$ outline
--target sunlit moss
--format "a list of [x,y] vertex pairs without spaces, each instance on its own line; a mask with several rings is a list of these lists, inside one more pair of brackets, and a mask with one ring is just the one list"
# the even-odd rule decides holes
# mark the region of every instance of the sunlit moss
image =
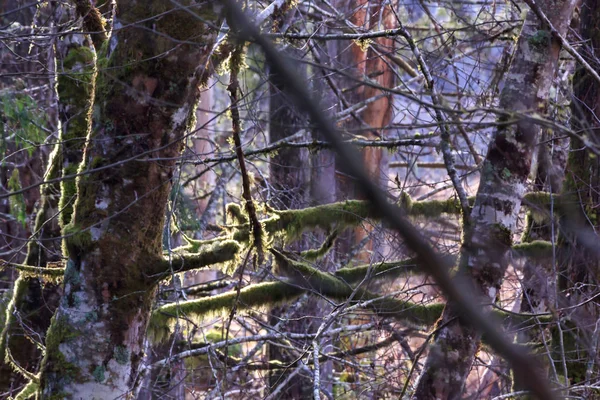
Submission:
[[239,297],[237,291],[232,291],[200,299],[166,305],[158,308],[152,313],[148,330],[149,337],[155,342],[159,342],[167,338],[171,332],[171,327],[175,322],[178,316],[198,320],[225,313],[229,313],[234,305],[240,310],[268,305],[273,305],[285,301],[290,301],[298,297],[304,291],[281,282],[270,282],[252,285],[240,290]]

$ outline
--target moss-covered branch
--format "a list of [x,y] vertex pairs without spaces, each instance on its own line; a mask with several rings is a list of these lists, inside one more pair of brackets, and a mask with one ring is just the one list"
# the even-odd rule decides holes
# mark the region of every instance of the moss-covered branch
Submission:
[[[261,221],[266,232],[271,235],[283,233],[286,239],[291,240],[300,236],[303,232],[317,228],[328,230],[334,226],[341,228],[355,226],[361,223],[366,219],[378,219],[379,215],[372,208],[367,201],[356,200],[345,201],[301,209],[289,210],[268,210],[274,215]],[[443,201],[438,200],[418,201],[412,201],[408,195],[403,194],[399,203],[409,216],[434,218],[446,214],[459,214],[460,206],[454,198]],[[233,230],[232,238],[242,242],[247,242],[249,238],[249,227],[247,223],[233,227],[229,227]]]
[[553,244],[549,241],[540,240],[536,240],[531,242],[518,244],[513,246],[513,250],[517,256],[526,258],[531,259],[539,259],[537,260],[547,259],[552,257],[553,248]]
[[327,236],[320,247],[316,249],[312,249],[304,251],[301,254],[304,259],[311,261],[315,261],[325,256],[332,248],[337,238],[339,233],[339,229],[334,229],[334,231]]
[[57,280],[63,277],[65,269],[62,263],[48,263],[52,266],[40,267],[21,264],[7,262],[3,260],[0,260],[0,270],[6,267],[15,269],[21,272],[25,278],[32,277],[43,277],[50,280]]
[[31,398],[35,396],[39,388],[39,380],[30,380],[23,388],[14,398],[14,400],[26,400]]
[[239,291],[239,298],[236,290],[201,299],[171,304],[156,309],[152,314],[148,330],[149,337],[153,340],[159,342],[168,337],[170,332],[170,326],[178,317],[195,319],[222,312],[229,313],[237,298],[239,302],[236,306],[238,310],[274,304],[295,299],[305,291],[301,289],[281,282],[268,282],[249,286]]
[[193,270],[201,269],[211,265],[228,262],[234,260],[237,256],[241,248],[238,242],[231,240],[222,240],[224,241],[210,243],[198,248],[195,253],[180,252],[173,253],[170,258],[166,256],[154,266],[153,270],[154,274],[158,274],[162,278],[170,276],[171,271],[178,273]]
[[[392,279],[404,274],[409,274],[418,272],[419,266],[416,258],[410,258],[408,259],[386,262],[358,265],[360,266],[341,268],[335,272],[335,277],[336,276],[345,282],[350,284],[357,283],[368,277],[372,279],[378,279],[383,278],[388,279]],[[454,264],[456,261],[456,255],[447,255],[449,264]]]
[[427,305],[414,303],[380,295],[360,288],[354,289],[337,277],[331,274],[323,272],[304,263],[292,260],[280,251],[271,249],[277,263],[280,272],[289,277],[293,283],[311,292],[315,292],[336,301],[347,301],[352,297],[352,302],[365,301],[368,307],[381,317],[390,317],[423,325],[431,325],[436,321],[444,307],[443,303]]

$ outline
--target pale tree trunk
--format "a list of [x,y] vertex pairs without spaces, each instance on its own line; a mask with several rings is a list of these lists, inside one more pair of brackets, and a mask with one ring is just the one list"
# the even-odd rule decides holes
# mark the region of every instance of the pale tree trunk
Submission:
[[[77,179],[77,198],[72,219],[64,229],[65,245],[69,257],[64,278],[65,292],[48,332],[40,385],[44,397],[111,399],[128,394],[135,384],[143,354],[146,327],[155,293],[157,266],[161,258],[164,214],[176,158],[180,154],[183,134],[187,131],[199,96],[199,86],[206,75],[201,72],[216,35],[203,21],[219,22],[212,3],[192,9],[203,17],[196,17],[184,10],[175,10],[171,3],[159,1],[142,2],[118,1],[114,32],[107,50],[111,53],[98,52],[98,63],[106,69],[100,69],[96,83],[93,127],[87,141],[81,171],[86,173]],[[161,13],[161,19],[152,18]]]
[[[473,293],[474,299],[485,307],[494,302],[502,283],[507,263],[506,255],[511,246],[527,178],[530,172],[533,153],[538,142],[539,130],[533,123],[522,119],[515,124],[507,123],[510,117],[499,118],[500,125],[489,147],[482,170],[479,188],[470,218],[465,225],[465,234],[458,263],[461,273],[472,276],[479,293]],[[500,100],[500,108],[509,112],[545,112],[550,88],[556,69],[560,48],[559,42],[555,40],[533,13],[529,12],[522,29],[514,56]],[[437,330],[413,398],[418,399],[459,399],[481,340],[481,334],[474,328],[458,318],[459,312],[449,302],[437,326]],[[559,3],[547,1],[537,3],[562,35],[567,31],[576,0],[567,0]]]

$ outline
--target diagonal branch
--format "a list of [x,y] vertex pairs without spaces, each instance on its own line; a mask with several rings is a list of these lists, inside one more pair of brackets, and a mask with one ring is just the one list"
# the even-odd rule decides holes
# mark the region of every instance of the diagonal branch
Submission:
[[229,21],[233,24],[247,37],[253,38],[264,51],[267,59],[276,72],[290,83],[291,93],[297,104],[309,114],[313,121],[335,146],[339,155],[352,175],[356,177],[362,190],[380,215],[384,215],[391,225],[403,235],[408,245],[421,259],[426,271],[430,273],[443,291],[457,306],[464,320],[475,326],[488,336],[490,344],[512,364],[516,372],[524,376],[535,394],[543,398],[552,399],[557,398],[548,387],[546,381],[536,370],[533,362],[530,357],[507,340],[495,324],[479,311],[471,299],[466,297],[464,293],[472,293],[472,283],[464,279],[458,280],[450,278],[447,265],[415,228],[404,218],[401,210],[388,203],[384,194],[369,178],[357,154],[342,141],[326,116],[316,107],[314,102],[289,64],[280,55],[271,43],[259,34],[235,4],[230,0],[224,0],[229,16]]

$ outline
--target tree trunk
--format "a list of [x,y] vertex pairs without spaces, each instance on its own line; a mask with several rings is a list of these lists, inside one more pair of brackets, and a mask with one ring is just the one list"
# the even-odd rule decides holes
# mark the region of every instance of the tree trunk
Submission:
[[[488,149],[474,206],[470,216],[470,223],[465,226],[465,235],[458,263],[460,272],[471,276],[475,282],[478,292],[473,295],[482,306],[494,301],[502,283],[507,263],[506,255],[512,244],[512,236],[516,225],[526,181],[530,172],[533,153],[538,143],[539,128],[523,118],[515,124],[508,123],[508,117],[500,117],[500,124]],[[533,109],[543,114],[547,106],[549,90],[555,73],[561,44],[553,38],[533,12],[529,12],[523,26],[517,45],[516,52],[500,100],[500,109],[523,113]],[[460,320],[453,305],[448,303],[437,325],[438,329],[414,394],[414,399],[459,399],[481,340],[481,334],[466,322]],[[566,0],[558,4],[548,1],[537,3],[562,35],[567,31],[576,0]]]
[[[311,173],[308,161],[308,151],[304,149],[280,149],[276,155],[272,157],[269,165],[270,181],[274,193],[270,201],[273,207],[280,210],[304,208],[308,205],[308,195]],[[304,125],[301,118],[296,112],[287,97],[285,82],[275,73],[270,73],[269,116],[269,135],[271,143],[287,138],[297,133],[298,127]],[[286,313],[288,306],[271,308],[269,321],[272,326],[294,332],[311,332],[315,331],[313,318],[307,318],[308,315],[317,317],[319,313],[315,313],[315,299],[306,299],[306,304],[298,309],[291,315]],[[269,374],[269,389],[278,391],[278,397],[286,399],[302,399],[310,397],[312,391],[312,377],[306,375],[304,371],[291,380],[286,379],[295,368],[279,369],[272,370]],[[269,344],[268,348],[269,360],[277,360],[285,365],[294,363],[299,356],[279,346]],[[292,245],[294,251],[298,252],[306,250],[307,242],[301,239]],[[297,52],[288,50],[288,56]],[[287,381],[283,388],[278,387]]]
[[156,286],[155,267],[161,259],[164,214],[176,158],[180,154],[183,136],[190,124],[199,95],[199,86],[204,75],[198,68],[205,65],[216,34],[204,21],[220,23],[211,3],[194,9],[198,16],[173,8],[172,3],[157,1],[139,3],[125,0],[118,3],[114,26],[121,28],[114,31],[109,44],[98,51],[99,72],[96,84],[93,127],[88,138],[77,184],[77,198],[72,219],[64,229],[65,247],[69,257],[64,277],[65,293],[48,332],[40,384],[44,398],[85,398],[110,399],[128,394],[135,385],[143,355],[145,332]]

